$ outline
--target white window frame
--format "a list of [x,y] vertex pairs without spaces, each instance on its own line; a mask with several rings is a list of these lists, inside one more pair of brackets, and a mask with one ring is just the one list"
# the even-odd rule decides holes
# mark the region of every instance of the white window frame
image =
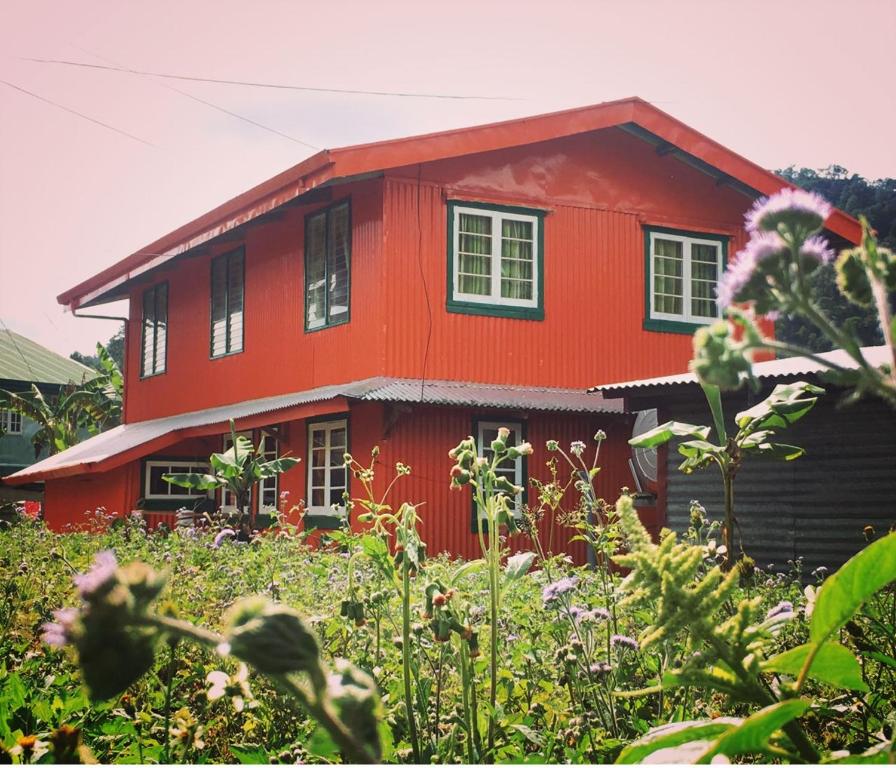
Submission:
[[[23,435],[23,418],[21,414],[10,409],[0,409],[0,430],[9,435]],[[15,424],[18,426],[13,426]]]
[[[724,252],[723,241],[717,238],[705,238],[650,230],[649,235],[649,273],[647,277],[650,304],[649,309],[649,319],[705,325],[711,324],[721,317],[721,312],[713,297],[715,308],[715,315],[708,317],[692,314],[691,245],[705,245],[715,247],[717,256],[717,287],[724,269]],[[654,284],[656,251],[655,244],[657,239],[672,241],[682,243],[682,314],[660,312],[655,309],[656,293]]]
[[[147,500],[196,500],[210,497],[210,492],[192,494],[186,493],[187,489],[183,489],[183,493],[158,494],[150,492],[151,468],[160,467],[166,468],[168,474],[180,473],[198,469],[208,472],[210,468],[208,464],[201,461],[179,460],[147,460],[144,465],[144,484],[143,488],[144,494],[143,498]],[[169,488],[180,488],[169,483]]]
[[[343,452],[348,452],[348,418],[308,423],[307,486],[307,497],[306,514],[318,516],[327,516],[339,520],[344,520],[346,516],[346,508],[344,503],[335,507],[329,504],[321,505],[312,505],[313,492],[312,473],[315,468],[325,470],[324,498],[329,500],[332,489],[330,483],[330,471],[344,465],[332,465],[328,463],[323,467],[315,467],[313,459],[314,455],[313,448],[314,434],[321,431],[325,432],[324,447],[324,453],[328,462],[331,449],[331,435],[333,431],[344,428],[346,437],[346,444],[343,448]],[[345,472],[346,490],[348,490],[348,468]]]
[[[523,442],[523,422],[513,422],[505,421],[478,421],[477,426],[477,443],[479,456],[483,457],[486,449],[490,450],[490,442],[487,446],[482,435],[487,430],[497,430],[503,426],[511,430],[516,434],[518,442]],[[514,461],[514,485],[525,488],[524,463],[524,456],[519,456]],[[522,513],[523,497],[524,491],[516,495],[513,501],[513,513],[514,519],[520,519]],[[484,511],[480,511],[480,518],[485,519]],[[509,466],[504,461],[501,468]]]
[[[279,507],[279,474],[275,474],[269,477],[259,479],[257,495],[258,500],[257,507],[259,514],[277,514]],[[261,458],[268,462],[280,458],[280,444],[276,438],[263,432],[260,438]],[[273,491],[274,504],[264,504],[264,495],[266,491]]]
[[[541,218],[535,215],[476,207],[467,207],[456,203],[453,207],[452,278],[452,301],[493,306],[502,306],[535,309],[539,308],[539,268],[541,257],[539,251]],[[492,218],[491,294],[487,296],[478,294],[462,293],[459,288],[459,272],[460,214],[466,214]],[[510,220],[528,222],[532,224],[532,258],[532,299],[510,299],[501,296],[502,229],[501,220]]]

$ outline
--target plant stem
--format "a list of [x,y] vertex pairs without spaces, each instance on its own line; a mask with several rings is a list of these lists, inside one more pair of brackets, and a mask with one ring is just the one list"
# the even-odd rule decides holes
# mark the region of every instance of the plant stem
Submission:
[[402,562],[402,658],[405,706],[414,760],[418,764],[422,762],[415,717],[412,703],[410,657],[410,567],[406,555]]
[[167,673],[166,690],[164,708],[164,763],[171,763],[170,754],[170,724],[171,702],[173,687],[176,638],[169,640],[169,650],[170,652]]

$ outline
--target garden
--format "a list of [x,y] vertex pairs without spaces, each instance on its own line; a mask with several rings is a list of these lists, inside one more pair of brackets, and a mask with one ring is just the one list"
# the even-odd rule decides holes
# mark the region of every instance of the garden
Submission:
[[[59,535],[18,513],[0,531],[0,762],[33,763],[565,763],[702,762],[891,763],[896,722],[896,533],[865,527],[867,546],[837,570],[805,573],[799,561],[771,568],[738,549],[732,537],[736,467],[756,456],[793,461],[801,450],[777,440],[795,420],[808,417],[821,389],[805,382],[779,387],[760,404],[733,417],[738,431],[729,435],[719,392],[751,383],[750,353],[758,349],[805,354],[762,335],[753,313],[786,312],[804,317],[856,360],[856,367],[829,372],[838,385],[896,406],[896,371],[868,365],[850,331],[831,324],[813,301],[806,281],[813,270],[835,256],[817,234],[826,216],[825,202],[810,193],[787,192],[759,202],[747,218],[752,240],[727,272],[719,292],[729,320],[696,333],[694,364],[706,394],[712,426],[668,422],[636,440],[643,447],[679,440],[683,471],[718,471],[726,490],[726,508],[707,510],[694,500],[688,529],[651,538],[639,520],[632,495],[597,498],[601,432],[568,446],[549,441],[553,482],[535,484],[520,515],[514,505],[519,492],[501,466],[533,450],[528,443],[512,444],[503,429],[488,447],[467,438],[445,448],[445,480],[478,506],[480,558],[464,562],[428,550],[417,506],[401,499],[401,482],[413,467],[382,467],[377,455],[343,457],[356,482],[347,503],[359,529],[330,532],[322,541],[287,523],[291,499],[281,498],[282,520],[262,535],[243,537],[223,518],[148,532],[140,516],[122,520],[97,511],[90,529]],[[896,333],[887,295],[896,289],[896,260],[866,226],[863,244],[837,256],[838,286],[845,297],[876,309],[889,348]],[[248,441],[235,435],[231,449],[211,457],[211,474],[170,476],[170,481],[197,488],[225,488],[241,499],[260,478],[288,469],[289,459],[268,463]],[[593,566],[578,567],[540,541],[534,519],[560,515],[594,553]],[[529,539],[526,551],[506,552],[502,536],[519,528]]]

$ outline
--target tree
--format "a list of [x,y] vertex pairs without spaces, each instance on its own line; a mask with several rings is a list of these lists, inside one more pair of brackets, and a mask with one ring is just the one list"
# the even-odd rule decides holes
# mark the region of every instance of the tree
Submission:
[[[896,179],[889,178],[869,181],[857,174],[850,174],[843,166],[831,165],[823,170],[791,167],[775,172],[800,187],[820,194],[835,206],[854,216],[865,215],[873,229],[877,231],[880,245],[893,249],[896,245]],[[863,345],[878,345],[884,342],[874,310],[861,308],[845,299],[836,286],[834,265],[825,265],[814,272],[808,279],[815,301],[839,328],[853,322],[856,335]],[[817,352],[830,351],[834,345],[815,327],[799,317],[782,315],[776,323],[776,336],[781,340]]]
[[[109,340],[105,346],[108,355],[113,359],[120,370],[124,370],[124,326],[122,326]],[[101,364],[98,356],[94,355],[87,355],[76,351],[70,354],[70,359],[97,370],[101,370]]]

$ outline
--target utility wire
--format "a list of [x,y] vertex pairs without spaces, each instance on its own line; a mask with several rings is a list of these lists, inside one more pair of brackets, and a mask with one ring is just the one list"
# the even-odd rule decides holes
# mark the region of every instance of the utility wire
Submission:
[[[187,92],[166,84],[158,84],[166,89],[172,91],[192,100],[252,125],[275,134],[299,144],[315,150],[321,149],[316,146],[258,122],[252,119],[195,96]],[[103,60],[114,66],[123,66],[106,57],[75,45],[74,47],[87,54]]]
[[156,145],[111,125],[91,117],[76,110],[72,109],[22,87],[14,84],[5,80],[0,79],[0,83],[30,96],[64,111],[68,112],[88,121],[148,146],[155,147]]
[[283,84],[223,79],[163,73],[118,66],[104,65],[68,60],[29,57],[18,57],[22,60],[38,63],[70,66],[122,72],[136,75],[199,82],[312,92],[393,97],[465,100],[519,101],[519,97],[405,92],[381,91],[316,87],[290,84]]

